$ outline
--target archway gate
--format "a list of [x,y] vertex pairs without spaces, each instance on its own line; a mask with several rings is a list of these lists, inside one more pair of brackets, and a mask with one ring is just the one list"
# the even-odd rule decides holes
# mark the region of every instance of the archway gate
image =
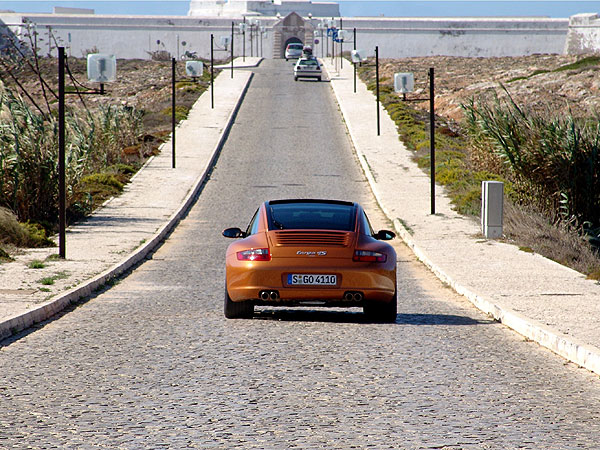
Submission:
[[301,42],[305,45],[313,47],[314,33],[315,27],[311,24],[310,20],[306,20],[296,13],[292,12],[284,18],[273,25],[273,58],[284,58],[285,48],[288,42],[293,42],[294,38]]

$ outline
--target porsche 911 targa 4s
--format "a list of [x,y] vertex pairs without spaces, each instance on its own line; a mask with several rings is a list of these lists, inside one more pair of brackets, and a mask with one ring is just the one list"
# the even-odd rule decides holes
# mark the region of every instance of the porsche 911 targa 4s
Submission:
[[396,255],[392,246],[382,241],[394,239],[395,233],[385,230],[374,232],[362,207],[356,203],[342,201],[297,199],[268,201],[258,208],[245,231],[238,228],[228,228],[222,232],[225,237],[241,239],[229,245],[226,254],[226,283],[224,309],[226,318],[252,318],[255,305],[290,306],[363,307],[364,313],[376,321],[392,322],[396,320],[397,304],[396,277]]

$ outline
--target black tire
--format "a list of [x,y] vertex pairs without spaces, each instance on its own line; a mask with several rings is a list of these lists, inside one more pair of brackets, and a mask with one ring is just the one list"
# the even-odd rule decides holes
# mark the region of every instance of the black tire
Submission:
[[319,77],[316,79],[320,82],[321,81],[321,77]]
[[363,308],[364,313],[369,319],[377,322],[394,323],[397,317],[397,292],[395,292],[392,300],[388,303],[373,301],[366,301]]
[[295,81],[298,81],[298,77],[294,77]]
[[244,318],[252,318],[254,311],[254,305],[252,301],[233,302],[228,294],[227,289],[225,289],[224,304],[224,313],[225,317],[229,319]]

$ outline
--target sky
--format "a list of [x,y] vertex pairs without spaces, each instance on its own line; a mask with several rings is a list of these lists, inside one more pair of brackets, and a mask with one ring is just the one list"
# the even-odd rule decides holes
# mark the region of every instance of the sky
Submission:
[[[454,1],[414,0],[408,1],[386,0],[336,0],[340,5],[340,12],[343,17],[362,16],[413,17],[493,16],[542,16],[554,18],[566,18],[574,14],[587,12],[600,13],[600,1],[573,1],[569,0],[537,1]],[[187,15],[190,0],[128,0],[124,1],[106,0],[89,1],[85,0],[44,0],[32,1],[28,0],[10,1],[0,0],[0,10],[11,10],[17,12],[52,12],[54,6],[87,8],[94,10],[96,14],[151,15]]]

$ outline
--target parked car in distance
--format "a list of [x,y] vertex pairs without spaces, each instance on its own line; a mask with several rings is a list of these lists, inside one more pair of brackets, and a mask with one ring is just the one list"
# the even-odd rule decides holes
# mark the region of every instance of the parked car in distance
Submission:
[[296,82],[300,78],[315,78],[319,81],[321,81],[322,75],[322,70],[320,65],[317,59],[313,57],[308,58],[300,58],[296,63],[294,67],[294,78]]
[[258,209],[246,229],[228,228],[223,231],[224,237],[240,239],[228,246],[226,253],[226,269],[224,313],[227,318],[249,318],[253,316],[255,305],[282,306],[335,307],[363,307],[364,313],[376,321],[395,322],[397,312],[396,255],[394,248],[385,241],[395,238],[394,232],[383,230],[374,232],[362,207],[354,202],[311,199],[265,201]]
[[294,59],[299,58],[302,56],[303,50],[303,44],[299,43],[291,43],[287,45],[285,52],[285,60],[288,61],[288,59]]

